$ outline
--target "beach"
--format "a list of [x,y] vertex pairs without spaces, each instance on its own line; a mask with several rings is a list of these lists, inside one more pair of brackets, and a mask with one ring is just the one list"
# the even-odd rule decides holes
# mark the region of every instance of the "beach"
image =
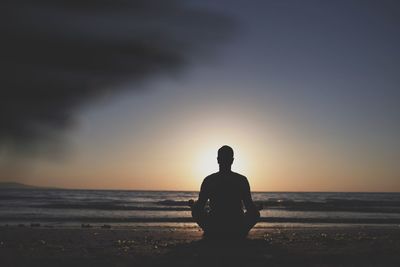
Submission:
[[0,251],[1,267],[20,266],[86,266],[242,266],[400,266],[400,227],[396,225],[387,226],[359,225],[326,226],[322,225],[306,226],[281,226],[259,227],[253,229],[246,240],[208,240],[202,238],[202,232],[194,225],[143,224],[127,227],[107,227],[95,225],[89,228],[75,227],[59,227],[31,224],[33,225],[4,225],[0,227]]

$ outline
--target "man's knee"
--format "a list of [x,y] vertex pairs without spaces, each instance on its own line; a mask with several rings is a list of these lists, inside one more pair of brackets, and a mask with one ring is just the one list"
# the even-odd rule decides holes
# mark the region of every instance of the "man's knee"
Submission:
[[257,210],[250,210],[246,212],[246,216],[251,219],[254,220],[258,221],[260,217],[260,212]]
[[194,219],[198,219],[202,217],[203,217],[203,215],[204,211],[197,206],[199,205],[196,205],[196,202],[191,208],[191,214]]
[[255,218],[256,218],[258,222],[260,218],[260,211],[257,210],[255,214]]
[[245,215],[245,223],[246,227],[245,227],[247,232],[256,225],[260,218],[260,212],[257,210],[253,210],[255,211],[247,211]]

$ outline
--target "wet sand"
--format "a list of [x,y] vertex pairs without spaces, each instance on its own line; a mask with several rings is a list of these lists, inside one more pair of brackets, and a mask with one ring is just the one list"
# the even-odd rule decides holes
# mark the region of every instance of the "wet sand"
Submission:
[[110,229],[97,227],[87,228],[46,228],[42,226],[30,227],[0,226],[0,266],[6,267],[17,266],[38,266],[42,267],[53,266],[97,266],[240,266],[400,266],[400,226],[384,227],[379,226],[357,227],[297,227],[293,228],[281,227],[258,228],[252,231],[247,239],[243,241],[215,241],[202,239],[202,233],[195,227],[175,227],[156,226]]

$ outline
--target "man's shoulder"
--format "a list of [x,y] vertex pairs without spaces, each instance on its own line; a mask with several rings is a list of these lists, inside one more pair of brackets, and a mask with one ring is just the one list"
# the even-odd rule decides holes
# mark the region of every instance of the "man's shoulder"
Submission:
[[204,178],[204,182],[212,180],[213,178],[218,176],[218,172],[214,173],[213,173],[209,175]]
[[247,177],[241,174],[234,172],[231,173],[236,177],[241,180],[246,180],[247,182]]

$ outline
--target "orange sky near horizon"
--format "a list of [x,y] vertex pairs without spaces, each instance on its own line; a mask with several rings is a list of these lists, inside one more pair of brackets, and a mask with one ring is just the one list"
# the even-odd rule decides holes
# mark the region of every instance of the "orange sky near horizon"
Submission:
[[[159,125],[152,131],[142,130],[142,134],[136,134],[134,138],[129,134],[119,136],[118,140],[104,140],[101,145],[95,146],[97,140],[90,140],[91,130],[86,131],[88,138],[84,144],[91,148],[75,144],[72,151],[65,157],[53,160],[39,159],[34,162],[20,181],[28,184],[69,188],[99,189],[154,190],[199,190],[202,179],[209,174],[218,170],[216,158],[217,149],[224,144],[232,146],[235,152],[235,160],[232,169],[248,177],[252,191],[400,191],[400,183],[396,176],[395,163],[385,162],[370,158],[366,153],[361,159],[359,151],[354,151],[354,147],[346,148],[346,143],[341,143],[337,140],[319,140],[310,132],[291,131],[289,127],[270,120],[268,124],[254,112],[242,110],[229,117],[223,113],[206,117],[194,114],[189,118],[182,116],[175,119],[175,125],[181,125],[171,130],[167,125]],[[382,176],[386,179],[376,179]]]

